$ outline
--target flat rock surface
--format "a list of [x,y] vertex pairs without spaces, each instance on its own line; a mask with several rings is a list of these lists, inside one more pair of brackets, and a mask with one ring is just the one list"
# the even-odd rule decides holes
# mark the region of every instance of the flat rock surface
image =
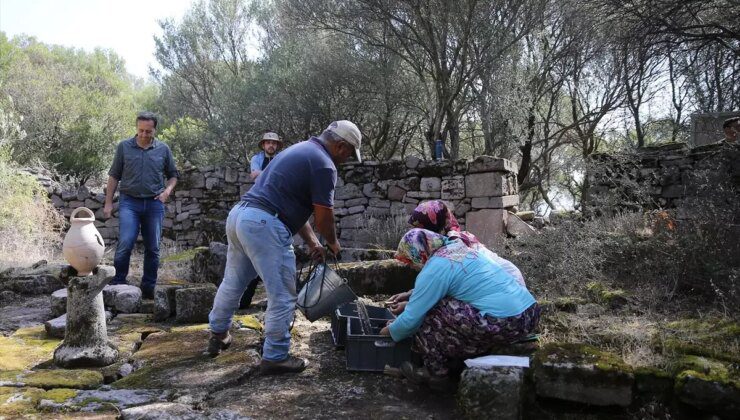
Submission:
[[24,328],[34,326],[53,318],[49,306],[49,296],[28,297],[18,296],[18,300],[6,301],[0,304],[0,335],[9,335],[14,331],[20,328]]

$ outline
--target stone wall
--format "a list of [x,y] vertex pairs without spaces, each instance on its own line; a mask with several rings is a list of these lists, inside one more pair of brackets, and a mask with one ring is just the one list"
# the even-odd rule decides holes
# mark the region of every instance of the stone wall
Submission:
[[724,120],[733,117],[740,116],[740,112],[714,112],[716,113],[692,114],[691,119],[692,128],[691,133],[691,144],[694,146],[701,146],[714,143],[724,138],[723,126]]
[[[586,210],[600,212],[622,209],[650,209],[661,208],[666,209],[679,207],[687,198],[699,198],[719,194],[722,187],[740,191],[740,145],[714,144],[692,148],[682,142],[660,146],[644,148],[629,154],[609,155],[603,154],[592,156],[587,175],[589,186]],[[730,193],[731,197],[739,198],[737,194]]]
[[[401,230],[409,229],[406,222],[409,212],[421,201],[441,198],[451,203],[462,226],[467,225],[484,243],[496,243],[504,233],[507,211],[515,208],[519,203],[515,164],[505,159],[482,156],[472,161],[442,162],[426,162],[414,157],[401,161],[376,162],[367,160],[361,164],[346,164],[341,167],[335,195],[335,209],[339,237],[344,247],[378,245],[378,238],[385,236],[398,238]],[[164,236],[180,247],[208,245],[212,241],[225,242],[225,220],[230,209],[252,185],[244,168],[207,166],[199,168],[183,168],[175,193],[168,204],[164,225]],[[95,212],[97,226],[106,242],[110,243],[116,239],[118,222],[115,212],[113,218],[105,220],[102,213],[104,195],[102,191],[91,191],[84,187],[77,190],[66,190],[49,182],[45,182],[52,201],[67,217],[77,206],[86,206]],[[49,178],[38,174],[38,178]]]

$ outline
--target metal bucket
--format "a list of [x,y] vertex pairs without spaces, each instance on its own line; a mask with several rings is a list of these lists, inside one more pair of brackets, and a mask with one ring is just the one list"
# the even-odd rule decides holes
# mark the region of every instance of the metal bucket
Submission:
[[340,306],[357,298],[345,279],[341,278],[336,272],[325,263],[321,263],[314,267],[308,274],[308,279],[302,287],[298,295],[297,302],[297,307],[311,323],[322,317],[334,313],[335,309]]

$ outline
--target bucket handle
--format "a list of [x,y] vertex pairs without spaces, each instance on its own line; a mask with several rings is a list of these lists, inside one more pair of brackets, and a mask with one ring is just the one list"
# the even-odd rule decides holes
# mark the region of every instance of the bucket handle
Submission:
[[[90,221],[94,222],[95,220],[95,216],[93,212],[89,209],[85,207],[78,207],[71,213],[70,218],[70,222],[75,221]],[[88,217],[76,217],[77,213],[81,212],[79,211],[84,211],[88,212],[90,216]]]

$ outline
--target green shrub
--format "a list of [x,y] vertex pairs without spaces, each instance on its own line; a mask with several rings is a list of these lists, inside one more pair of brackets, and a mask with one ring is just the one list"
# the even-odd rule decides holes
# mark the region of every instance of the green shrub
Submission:
[[46,192],[32,176],[20,172],[9,160],[6,152],[0,151],[0,266],[11,264],[25,263],[48,257],[60,243],[60,230],[63,226],[64,220],[61,214],[55,210],[49,201]]

